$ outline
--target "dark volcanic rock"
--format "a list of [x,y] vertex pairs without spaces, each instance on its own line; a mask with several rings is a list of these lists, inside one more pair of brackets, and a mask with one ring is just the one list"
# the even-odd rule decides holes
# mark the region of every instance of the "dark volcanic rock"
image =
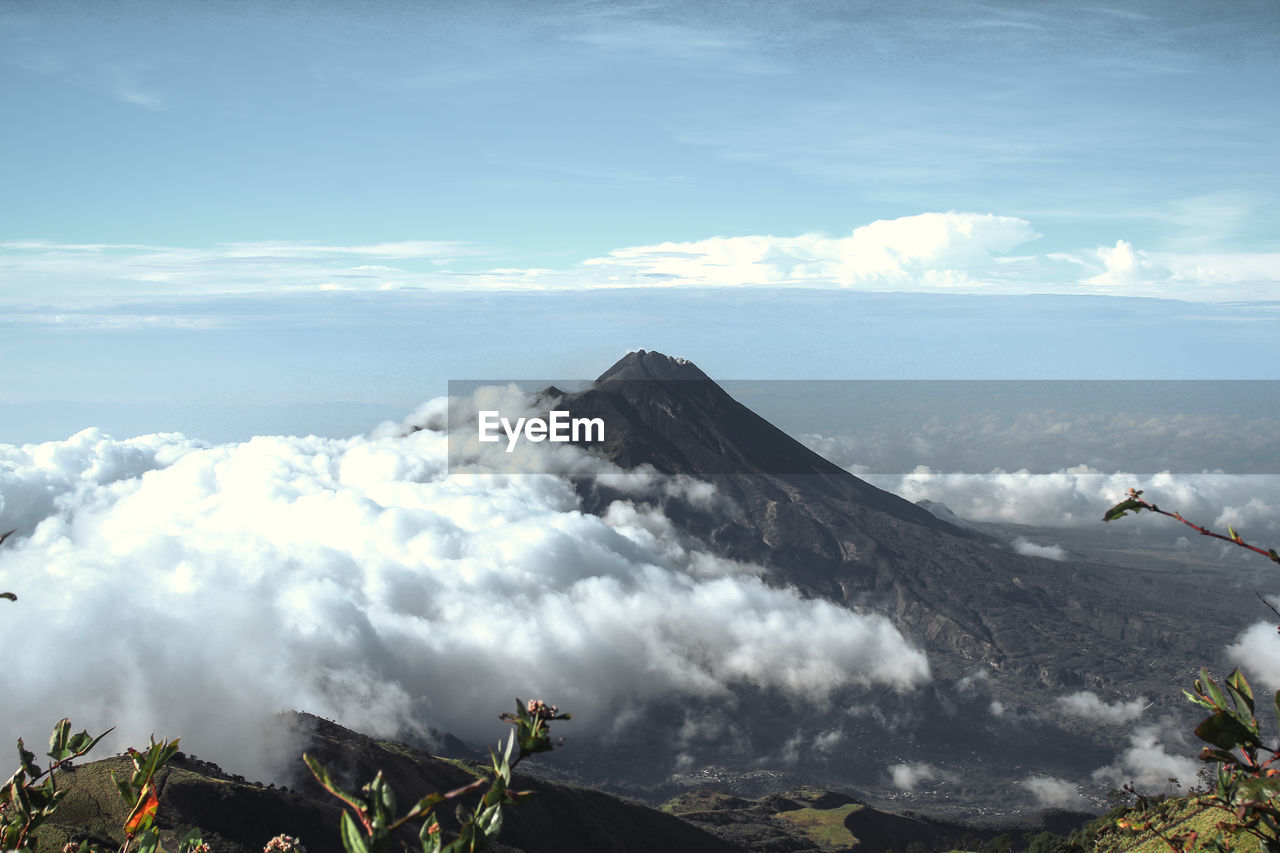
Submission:
[[[663,508],[680,525],[730,557],[767,566],[770,580],[851,605],[867,605],[892,614],[904,631],[924,645],[940,675],[958,677],[979,667],[1016,676],[1017,685],[1059,690],[1118,685],[1124,692],[1173,692],[1190,664],[1203,660],[1207,641],[1195,627],[1209,622],[1190,619],[1190,603],[1200,599],[1201,580],[1082,562],[1020,556],[990,537],[946,521],[923,508],[872,486],[814,453],[733,399],[691,362],[644,350],[623,357],[585,391],[563,396],[560,406],[578,416],[604,418],[606,442],[590,445],[625,469],[648,465],[663,474],[692,476],[714,482],[721,504],[717,511],[674,503]],[[594,480],[577,483],[587,511],[601,512],[619,495]]]

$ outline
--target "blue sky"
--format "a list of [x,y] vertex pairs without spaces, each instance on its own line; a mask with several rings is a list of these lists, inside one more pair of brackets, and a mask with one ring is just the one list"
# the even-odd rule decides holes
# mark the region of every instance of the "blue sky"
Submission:
[[1275,3],[716,3],[40,4],[0,2],[0,89],[7,126],[0,143],[7,169],[0,212],[0,442],[60,438],[94,422],[120,432],[178,428],[221,438],[263,431],[360,431],[375,412],[402,410],[443,391],[446,379],[480,376],[595,376],[630,347],[687,355],[715,376],[778,378],[1276,378],[1276,288],[1280,278],[1278,29]]

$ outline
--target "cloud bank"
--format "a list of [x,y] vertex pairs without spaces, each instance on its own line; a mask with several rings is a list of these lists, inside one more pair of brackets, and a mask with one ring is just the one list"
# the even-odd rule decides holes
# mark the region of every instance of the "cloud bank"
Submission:
[[512,250],[461,241],[415,239],[351,245],[301,241],[225,243],[204,247],[18,240],[0,241],[0,300],[65,316],[91,307],[153,297],[191,298],[240,294],[417,289],[442,291],[583,290],[624,287],[812,287],[877,291],[1012,294],[1099,294],[1158,297],[1196,301],[1274,300],[1280,280],[1280,252],[1148,252],[1123,239],[1107,245],[1044,253],[1011,253],[1041,237],[1028,220],[990,213],[932,211],[859,225],[843,237],[825,234],[716,236],[620,247],[552,269],[522,263]]
[[1271,691],[1280,690],[1280,633],[1275,622],[1257,622],[1242,633],[1235,643],[1231,644],[1227,650],[1228,657],[1241,668],[1248,678],[1261,684]]
[[[1179,474],[1163,472],[1150,476],[1121,472],[1105,474],[1083,465],[1049,474],[997,471],[989,474],[941,473],[922,467],[904,476],[862,475],[867,481],[912,501],[925,500],[939,502],[966,520],[1054,527],[1086,528],[1101,535],[1118,529],[1125,537],[1171,543],[1188,535],[1188,529],[1171,520],[1143,514],[1126,518],[1123,527],[1105,526],[1100,522],[1105,510],[1123,500],[1130,486],[1140,489],[1162,509],[1177,510],[1184,516],[1221,532],[1233,525],[1248,541],[1266,541],[1280,535],[1280,475]],[[1223,555],[1234,555],[1238,548],[1223,542]]]
[[930,679],[928,661],[886,619],[766,586],[754,568],[718,558],[678,534],[659,507],[672,487],[691,499],[714,500],[714,493],[617,471],[631,498],[615,502],[602,517],[583,514],[571,484],[559,474],[491,475],[477,456],[469,474],[447,475],[443,399],[423,407],[405,428],[391,426],[348,440],[263,435],[245,443],[205,446],[174,434],[116,440],[91,430],[59,443],[0,447],[0,529],[21,529],[0,552],[0,587],[20,595],[0,613],[0,641],[24,652],[15,656],[0,741],[37,737],[62,715],[91,730],[118,726],[110,747],[145,741],[149,733],[181,734],[191,750],[258,774],[273,772],[253,735],[276,710],[304,709],[379,735],[440,729],[487,741],[500,730],[494,716],[516,696],[542,696],[575,713],[574,734],[606,734],[616,714],[658,701],[687,698],[731,708],[738,688],[758,689],[821,707],[843,692],[869,686],[905,691]]
[[855,229],[848,237],[838,238],[809,234],[791,238],[766,236],[720,237],[690,242],[673,242],[616,250],[604,258],[587,259],[586,264],[609,270],[633,270],[656,279],[692,284],[724,286],[824,283],[847,287],[860,284],[897,285],[912,289],[946,289],[983,284],[973,272],[990,270],[992,256],[1039,237],[1026,220],[990,214],[932,213],[875,222]]

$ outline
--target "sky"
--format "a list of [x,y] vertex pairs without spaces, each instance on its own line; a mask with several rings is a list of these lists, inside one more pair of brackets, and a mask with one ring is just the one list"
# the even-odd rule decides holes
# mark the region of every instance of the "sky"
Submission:
[[34,3],[0,2],[0,92],[8,122],[0,146],[8,169],[0,212],[0,433],[12,442],[60,439],[91,425],[122,435],[176,429],[218,441],[269,432],[353,435],[443,392],[446,380],[484,376],[595,376],[630,348],[656,349],[692,359],[716,378],[1275,378],[1280,188],[1274,168],[1278,24],[1273,3],[1109,3],[589,3]]

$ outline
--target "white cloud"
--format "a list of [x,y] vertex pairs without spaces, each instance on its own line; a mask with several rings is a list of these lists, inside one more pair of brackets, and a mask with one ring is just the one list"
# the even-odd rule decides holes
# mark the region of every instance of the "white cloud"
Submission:
[[761,236],[719,237],[690,242],[672,242],[615,250],[606,257],[587,260],[585,264],[623,275],[629,284],[638,276],[652,277],[670,284],[735,286],[744,285],[877,285],[880,289],[931,290],[983,287],[985,283],[976,273],[990,273],[991,256],[1038,237],[1027,221],[993,214],[953,213],[925,213],[892,220],[880,220],[855,229],[849,237],[833,238],[817,234],[788,237]]
[[1131,487],[1145,491],[1145,497],[1164,509],[1179,512],[1185,517],[1222,530],[1231,523],[1249,540],[1263,541],[1280,533],[1280,475],[1183,474],[1161,473],[1147,476],[1123,472],[1104,474],[1082,465],[1048,474],[997,471],[989,474],[940,473],[923,466],[906,475],[862,475],[866,480],[913,502],[924,499],[943,503],[961,517],[972,521],[1013,523],[1049,527],[1085,527],[1104,532],[1120,529],[1133,536],[1166,537],[1171,543],[1188,530],[1171,519],[1155,518],[1145,513],[1104,528],[1100,521],[1105,511],[1123,499]]
[[1140,697],[1131,701],[1107,703],[1091,691],[1082,691],[1061,697],[1057,701],[1060,708],[1067,713],[1087,719],[1108,723],[1120,723],[1132,721],[1140,717],[1147,706],[1146,700]]
[[833,729],[819,734],[814,737],[812,743],[815,750],[825,753],[833,753],[845,739],[845,732],[841,729]]
[[67,243],[33,239],[0,242],[0,298],[19,304],[57,303],[65,310],[150,296],[203,296],[224,294],[337,290],[372,292],[409,288],[431,290],[583,290],[617,287],[810,287],[912,292],[1021,293],[1110,293],[1207,301],[1275,298],[1280,277],[1280,253],[1148,253],[1121,239],[1113,245],[1036,255],[1008,253],[1040,236],[1028,220],[990,213],[925,212],[866,224],[839,238],[813,232],[796,236],[740,235],[622,247],[562,269],[492,263],[511,252],[458,241],[408,240],[345,245],[290,240],[229,243],[200,248],[133,244]]
[[1067,557],[1066,552],[1060,545],[1040,545],[1020,537],[1014,540],[1012,544],[1015,552],[1021,555],[1061,561]]
[[1086,808],[1090,805],[1081,794],[1076,784],[1060,778],[1048,776],[1032,776],[1019,783],[1034,796],[1038,805],[1045,808],[1076,809]]
[[1194,784],[1202,763],[1186,755],[1171,753],[1160,743],[1161,726],[1143,726],[1130,735],[1131,746],[1111,765],[1094,771],[1093,777],[1096,781],[1107,782],[1119,786],[1130,783],[1141,793],[1153,794],[1163,792],[1171,788],[1170,779],[1175,779],[1182,790],[1189,790]]
[[1103,271],[1084,280],[1085,284],[1102,287],[1109,286],[1126,286],[1138,284],[1158,277],[1164,278],[1168,276],[1168,272],[1157,267],[1144,252],[1135,250],[1131,244],[1124,240],[1118,240],[1114,248],[1103,247],[1096,250],[1096,255],[1104,267]]
[[[342,440],[264,435],[240,444],[204,446],[178,435],[152,435],[121,442],[89,430],[63,442],[0,448],[0,529],[21,529],[0,551],[0,587],[19,594],[0,620],[0,642],[24,649],[15,659],[0,740],[36,737],[61,715],[93,730],[118,725],[114,744],[144,742],[149,733],[182,734],[192,751],[267,774],[253,731],[277,709],[302,708],[380,735],[429,725],[486,741],[496,734],[493,716],[518,695],[544,697],[575,713],[574,732],[604,733],[618,713],[674,697],[727,707],[742,686],[825,707],[842,692],[872,686],[905,691],[930,679],[927,660],[886,619],[764,585],[752,567],[713,557],[695,540],[680,537],[658,507],[669,490],[711,501],[695,484],[664,482],[642,472],[618,473],[618,483],[644,502],[619,501],[601,517],[581,513],[572,485],[558,474],[497,475],[472,458],[470,473],[448,476],[442,401],[434,401],[411,419],[417,432],[385,427],[368,436]],[[548,470],[582,470],[581,452],[546,463]],[[837,743],[829,732],[813,741],[818,749]]]
[[1243,632],[1237,640],[1227,648],[1228,657],[1238,665],[1249,679],[1266,686],[1268,690],[1280,690],[1280,635],[1274,622],[1258,622]]
[[922,762],[902,763],[891,765],[888,769],[894,786],[900,790],[913,793],[919,785],[927,781],[940,779],[942,774],[932,765]]

